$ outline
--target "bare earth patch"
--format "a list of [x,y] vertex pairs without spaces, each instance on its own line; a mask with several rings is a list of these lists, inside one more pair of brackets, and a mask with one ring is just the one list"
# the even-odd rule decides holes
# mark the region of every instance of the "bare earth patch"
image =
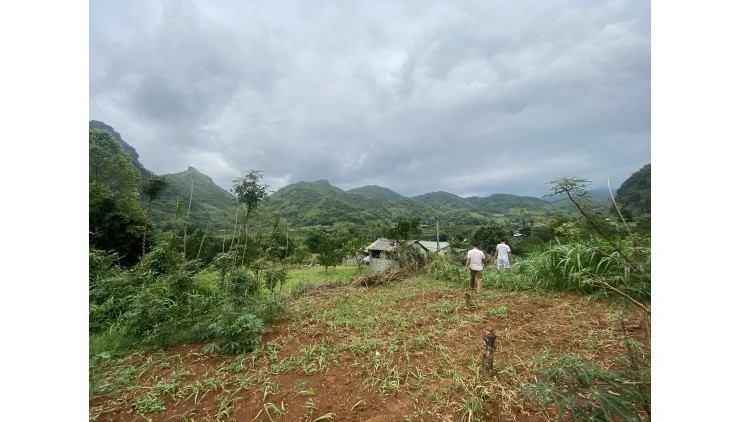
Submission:
[[[587,297],[558,293],[486,291],[479,295],[472,293],[472,306],[467,306],[464,287],[423,279],[415,279],[374,287],[342,287],[313,293],[290,302],[291,318],[273,327],[264,336],[260,352],[230,358],[203,352],[204,344],[189,344],[159,352],[143,353],[105,363],[100,373],[107,392],[89,398],[90,419],[100,421],[277,421],[457,421],[461,420],[516,421],[557,420],[554,411],[540,412],[521,401],[520,385],[533,381],[533,371],[545,356],[570,354],[592,360],[604,369],[618,368],[618,359],[629,356],[623,340],[629,338],[643,345],[643,361],[650,361],[650,321],[642,311]],[[482,370],[483,334],[493,329],[497,337],[493,372],[490,376]]]

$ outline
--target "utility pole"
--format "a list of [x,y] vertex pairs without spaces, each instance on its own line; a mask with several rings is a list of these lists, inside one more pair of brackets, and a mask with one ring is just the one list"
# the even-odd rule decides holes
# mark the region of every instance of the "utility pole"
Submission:
[[440,251],[439,232],[439,221],[437,215],[436,218],[436,231],[437,249],[437,253],[441,252]]

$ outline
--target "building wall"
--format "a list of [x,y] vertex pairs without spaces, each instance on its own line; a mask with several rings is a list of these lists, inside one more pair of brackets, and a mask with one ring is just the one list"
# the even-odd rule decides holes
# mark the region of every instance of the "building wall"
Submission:
[[369,263],[369,267],[372,272],[382,272],[399,267],[399,263],[395,260],[379,257],[381,258],[371,258]]

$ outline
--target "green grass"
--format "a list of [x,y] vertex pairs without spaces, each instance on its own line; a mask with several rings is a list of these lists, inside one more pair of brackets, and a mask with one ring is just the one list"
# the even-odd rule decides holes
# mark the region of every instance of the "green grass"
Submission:
[[316,285],[328,282],[332,282],[344,285],[349,283],[352,279],[358,275],[368,273],[368,268],[365,266],[358,267],[355,265],[342,265],[335,267],[329,267],[327,271],[324,267],[304,267],[300,269],[289,269],[286,283],[281,290],[285,293],[289,293],[296,286],[300,284],[311,284]]

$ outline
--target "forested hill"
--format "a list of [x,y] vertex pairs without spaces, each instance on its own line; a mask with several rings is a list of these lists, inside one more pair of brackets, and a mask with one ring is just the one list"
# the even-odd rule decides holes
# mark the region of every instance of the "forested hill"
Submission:
[[201,228],[209,227],[211,231],[226,230],[232,229],[235,213],[235,197],[229,192],[223,189],[213,182],[211,178],[191,166],[183,172],[163,175],[169,184],[151,206],[151,219],[159,226],[166,229],[170,228],[174,224],[175,216],[180,221],[187,220]]
[[144,167],[139,160],[139,155],[135,149],[125,141],[123,139],[120,134],[112,127],[100,121],[90,120],[89,123],[89,129],[101,129],[106,130],[112,134],[114,138],[118,140],[123,148],[124,152],[131,157],[134,166],[142,176],[149,176],[154,173]]
[[390,200],[400,200],[404,198],[403,196],[387,188],[375,185],[370,185],[348,190],[347,193],[353,193],[375,198],[382,198]]
[[[423,223],[431,222],[438,218],[452,225],[485,225],[494,220],[513,218],[522,211],[534,214],[568,213],[574,210],[571,204],[565,200],[554,202],[532,197],[503,194],[494,194],[487,197],[463,198],[447,192],[434,192],[407,198],[385,187],[371,185],[345,191],[324,180],[310,182],[302,181],[284,187],[271,194],[258,209],[262,212],[262,221],[268,221],[268,215],[278,213],[291,227],[328,226],[340,222],[368,227],[379,224],[392,225],[400,219],[420,218]],[[185,219],[203,230],[207,227],[211,231],[232,229],[235,217],[235,196],[214,183],[211,178],[191,166],[183,172],[163,175],[170,184],[151,204],[151,219],[158,228],[167,229],[182,224]],[[108,130],[120,143],[144,179],[154,174],[140,164],[136,150],[122,139],[121,135],[107,124],[92,120],[89,127]],[[604,209],[610,205],[602,203]]]

